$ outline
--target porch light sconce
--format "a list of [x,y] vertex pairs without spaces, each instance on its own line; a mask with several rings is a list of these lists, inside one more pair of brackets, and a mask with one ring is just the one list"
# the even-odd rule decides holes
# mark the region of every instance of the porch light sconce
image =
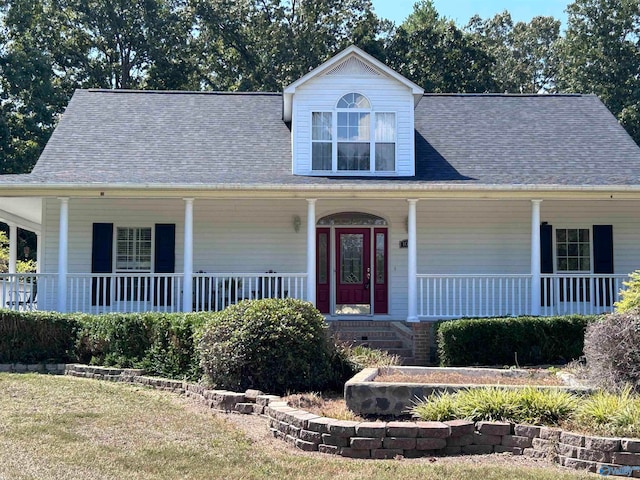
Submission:
[[301,224],[301,220],[300,216],[296,215],[294,215],[292,221],[294,231],[297,233],[299,232]]

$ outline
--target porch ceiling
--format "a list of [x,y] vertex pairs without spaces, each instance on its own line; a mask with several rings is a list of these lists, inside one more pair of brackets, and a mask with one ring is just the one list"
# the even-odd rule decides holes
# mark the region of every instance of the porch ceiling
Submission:
[[3,197],[0,207],[0,221],[7,223],[15,224],[19,227],[27,230],[39,232],[41,228],[42,218],[42,197]]

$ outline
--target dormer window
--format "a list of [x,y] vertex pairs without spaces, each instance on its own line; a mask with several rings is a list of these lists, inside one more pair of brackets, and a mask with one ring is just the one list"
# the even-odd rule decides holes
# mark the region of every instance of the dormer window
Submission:
[[375,112],[369,100],[362,94],[353,92],[343,96],[338,100],[334,112],[312,112],[312,170],[316,172],[336,173],[341,172],[394,172],[396,167],[395,163],[396,149],[396,114],[392,112]]

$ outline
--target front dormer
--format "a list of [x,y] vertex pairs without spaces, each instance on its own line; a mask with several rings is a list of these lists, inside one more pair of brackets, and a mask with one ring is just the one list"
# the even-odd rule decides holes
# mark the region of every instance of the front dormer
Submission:
[[284,89],[284,121],[291,121],[292,141],[293,173],[297,175],[340,176],[415,176],[414,107],[424,94],[422,89],[353,45]]

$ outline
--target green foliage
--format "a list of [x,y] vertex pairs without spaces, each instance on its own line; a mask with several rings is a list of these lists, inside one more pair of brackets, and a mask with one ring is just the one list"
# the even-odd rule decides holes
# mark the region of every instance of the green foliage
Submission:
[[613,435],[633,437],[640,437],[640,398],[633,395],[630,389],[626,388],[617,394],[600,391],[581,402],[575,413],[574,423],[595,433],[605,435]]
[[562,421],[569,419],[579,404],[579,398],[565,391],[550,389],[538,389],[533,387],[515,388],[484,387],[458,391],[452,394],[442,394],[434,395],[422,401],[417,402],[410,412],[423,420],[436,420],[441,421],[462,418],[474,421],[509,421],[519,423],[555,425]]
[[441,322],[437,329],[437,339],[440,362],[442,366],[494,365],[565,363],[582,355],[585,328],[595,317],[573,315],[557,317],[517,317],[482,319],[466,319]]
[[23,312],[0,310],[0,363],[36,363],[41,362],[64,363],[77,361],[102,365],[143,368],[149,374],[173,378],[196,380],[201,376],[198,357],[194,350],[193,332],[206,321],[209,313],[187,314],[143,313],[98,315],[76,314],[64,314],[49,312]]
[[626,388],[630,388],[640,393],[640,308],[624,312],[616,312],[603,316],[601,320],[588,326],[585,335],[585,355],[590,378],[593,383],[607,389],[614,391],[621,391]]
[[77,320],[62,314],[47,312],[19,312],[0,309],[0,363],[38,363],[43,362],[62,363],[75,360],[75,341],[79,328]]
[[626,288],[622,289],[620,292],[621,301],[615,303],[616,311],[621,313],[640,308],[640,270],[630,273],[630,280],[622,283]]
[[241,302],[213,315],[211,319],[202,329],[199,335],[198,348],[205,377],[214,387],[240,391],[250,388],[256,388],[270,393],[283,394],[287,392],[314,391],[336,388],[353,373],[344,358],[329,339],[324,318],[311,304],[295,299],[267,299]]

